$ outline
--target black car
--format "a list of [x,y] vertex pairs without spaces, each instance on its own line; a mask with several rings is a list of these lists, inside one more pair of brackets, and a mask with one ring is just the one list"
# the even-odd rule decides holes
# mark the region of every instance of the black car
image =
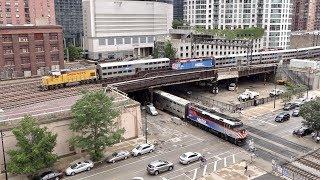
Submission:
[[297,107],[298,107],[300,106],[296,103],[286,103],[283,108],[283,110],[287,110],[285,111],[291,110]]
[[302,137],[302,136],[306,136],[312,133],[313,132],[310,128],[306,127],[301,127],[298,129],[293,131],[293,135],[296,135]]
[[290,114],[287,112],[283,112],[279,114],[278,114],[275,119],[276,122],[281,122],[288,121],[290,118]]
[[33,180],[58,180],[62,178],[63,177],[63,173],[62,172],[54,171],[47,171],[42,173],[38,176],[33,178]]
[[300,108],[295,108],[293,111],[292,116],[296,117],[300,116],[299,111],[300,113]]

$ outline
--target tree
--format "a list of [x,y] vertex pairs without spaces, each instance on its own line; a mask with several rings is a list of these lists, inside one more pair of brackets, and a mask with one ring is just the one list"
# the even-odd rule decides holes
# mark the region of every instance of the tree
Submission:
[[171,59],[171,60],[175,59],[176,55],[176,51],[173,46],[171,42],[169,40],[165,42],[164,49],[164,53],[165,57]]
[[320,132],[320,99],[318,96],[316,99],[311,101],[307,102],[301,106],[299,113],[300,113],[304,120],[302,123],[307,126],[314,130],[317,134]]
[[67,54],[66,50],[67,51],[68,49],[69,59],[71,61],[72,61],[82,58],[83,53],[83,49],[82,48],[71,45],[72,46],[67,46],[69,47],[65,50],[65,54]]
[[173,20],[172,23],[172,27],[173,29],[177,29],[179,26],[183,26],[183,21],[179,20]]
[[8,165],[8,172],[16,174],[24,174],[33,175],[39,172],[41,170],[53,166],[57,159],[57,155],[53,154],[53,150],[56,144],[57,135],[47,131],[47,129],[39,127],[34,118],[30,116],[25,116],[19,123],[19,125],[15,128],[12,131],[15,136],[17,140],[17,149],[7,151],[10,157]]
[[292,96],[293,96],[291,91],[287,91],[283,93],[281,97],[284,103],[287,103],[291,101],[292,100]]
[[103,152],[106,146],[110,146],[120,141],[125,130],[118,128],[118,124],[115,119],[119,116],[119,112],[116,109],[113,103],[113,99],[109,97],[102,91],[97,91],[95,92],[85,93],[82,98],[77,101],[72,107],[72,111],[74,118],[70,125],[70,129],[78,134],[71,138],[70,142],[76,147],[87,150],[91,157],[95,161],[99,161],[103,156]]

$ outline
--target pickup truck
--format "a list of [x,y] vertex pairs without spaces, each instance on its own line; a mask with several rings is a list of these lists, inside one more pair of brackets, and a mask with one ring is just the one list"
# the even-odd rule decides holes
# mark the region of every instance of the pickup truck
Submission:
[[269,93],[270,97],[278,96],[284,93],[284,91],[279,89],[274,89]]
[[258,97],[259,97],[259,93],[252,91],[248,91],[250,90],[246,89],[245,92],[244,92],[238,96],[239,101],[245,101],[255,99]]

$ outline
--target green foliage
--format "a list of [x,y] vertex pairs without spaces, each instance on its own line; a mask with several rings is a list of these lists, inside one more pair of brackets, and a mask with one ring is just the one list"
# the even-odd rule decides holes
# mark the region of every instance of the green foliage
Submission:
[[318,96],[316,99],[305,103],[305,104],[302,105],[299,112],[303,118],[304,119],[303,124],[313,129],[314,131],[319,132],[320,130],[320,99]]
[[[72,45],[70,47],[69,45],[67,49],[68,49],[69,56],[69,60],[72,61],[79,59],[81,59],[82,58],[83,50],[81,47],[77,47]],[[67,50],[65,48],[65,54],[67,54]]]
[[288,91],[284,92],[281,96],[281,97],[284,103],[287,103],[291,101],[292,100],[292,96],[293,96],[291,91]]
[[170,41],[166,41],[164,47],[164,56],[167,58],[172,59],[170,60],[175,59],[176,55],[176,51],[171,42]]
[[218,29],[206,29],[203,27],[196,26],[195,31],[197,33],[201,34],[205,34],[212,35],[220,37],[225,37],[228,39],[258,39],[263,37],[264,33],[264,29],[262,28],[255,27],[242,29],[241,28],[235,29],[222,29],[224,30]]
[[76,136],[72,137],[70,141],[74,146],[87,150],[91,157],[95,161],[99,161],[103,156],[103,152],[106,146],[110,146],[120,141],[124,132],[124,129],[120,129],[115,119],[119,116],[119,112],[115,108],[113,104],[113,99],[109,98],[103,91],[97,91],[95,92],[87,93],[73,105],[72,110],[74,117],[70,125],[70,129],[75,132]]
[[299,84],[287,83],[286,86],[286,91],[282,96],[283,101],[286,102],[290,102],[292,100],[292,96],[297,96],[295,97],[300,98],[304,96],[304,92],[307,90],[307,86],[303,85],[304,84]]
[[8,165],[8,172],[16,174],[24,174],[33,175],[37,173],[42,169],[50,167],[55,163],[57,159],[57,155],[52,153],[55,146],[56,142],[57,135],[50,132],[48,132],[46,128],[41,128],[37,125],[36,121],[33,117],[29,116],[25,116],[20,122],[18,126],[12,130],[17,140],[17,149],[7,151],[10,157]]
[[179,26],[183,26],[183,21],[179,20],[173,20],[172,23],[172,27],[173,29],[177,29]]
[[154,47],[153,55],[152,53],[153,58],[160,58],[160,56],[159,47]]

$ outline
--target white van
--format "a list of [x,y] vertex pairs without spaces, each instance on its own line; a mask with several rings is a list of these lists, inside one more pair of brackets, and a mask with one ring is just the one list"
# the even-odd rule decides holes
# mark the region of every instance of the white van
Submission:
[[154,116],[158,115],[158,113],[156,109],[153,105],[154,104],[150,104],[146,106],[146,111],[150,114]]

